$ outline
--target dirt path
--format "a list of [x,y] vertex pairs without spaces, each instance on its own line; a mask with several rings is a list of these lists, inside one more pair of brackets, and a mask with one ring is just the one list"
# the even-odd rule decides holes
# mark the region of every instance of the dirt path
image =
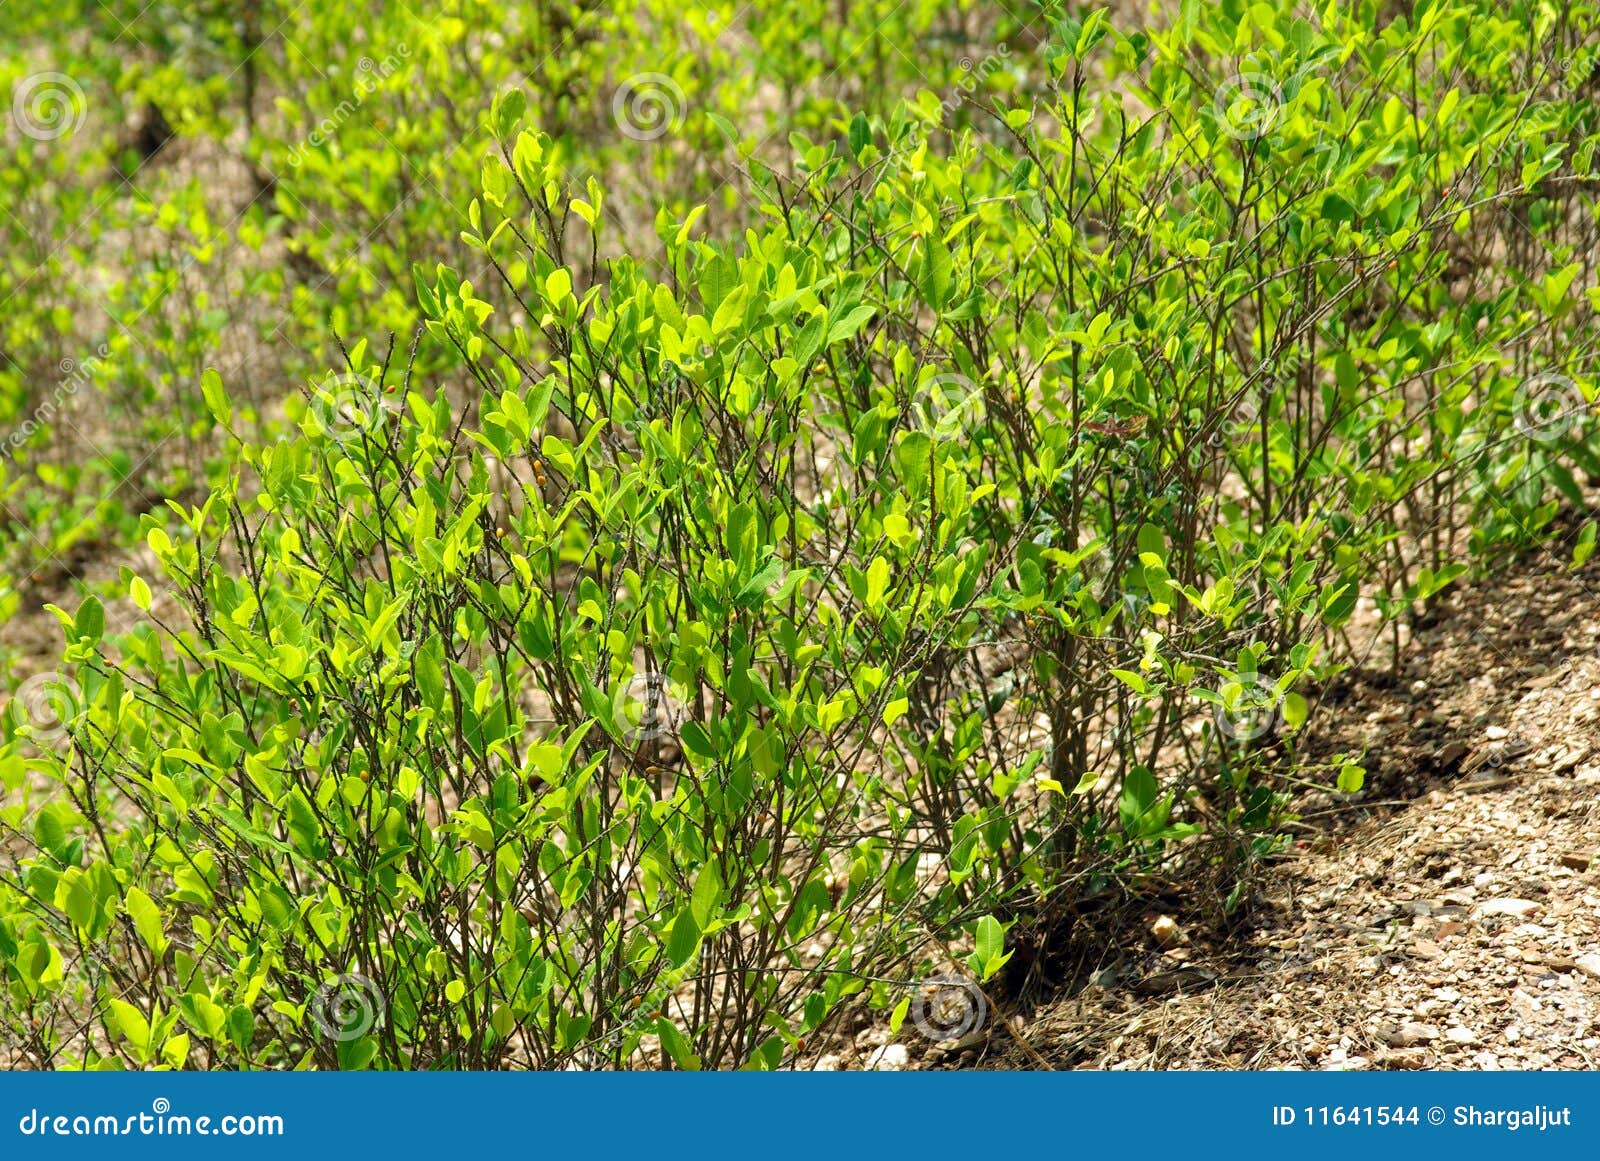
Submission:
[[1600,1055],[1600,869],[1600,736],[1600,570],[1572,576],[1541,555],[1445,600],[1398,682],[1386,674],[1349,674],[1320,700],[1319,744],[1331,751],[1365,749],[1369,780],[1360,800],[1307,809],[1309,831],[1292,858],[1268,871],[1248,927],[1229,936],[1170,929],[1157,911],[1146,914],[1137,937],[1106,953],[1090,984],[1031,1013],[1013,1014],[952,1045],[927,1045],[909,1027],[886,1049],[886,1028],[867,1030],[843,1066],[1025,1068],[1294,1068],[1577,1069],[1594,1067]]

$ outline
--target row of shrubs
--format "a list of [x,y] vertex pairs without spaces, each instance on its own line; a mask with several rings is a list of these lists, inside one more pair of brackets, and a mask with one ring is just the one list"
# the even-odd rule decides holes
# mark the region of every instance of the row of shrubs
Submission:
[[[955,103],[931,93],[887,109],[792,123],[782,164],[748,148],[726,187],[710,110],[659,138],[658,164],[695,169],[721,205],[659,199],[650,237],[608,208],[609,187],[517,87],[494,99],[452,263],[408,243],[381,260],[409,267],[417,333],[341,335],[342,363],[291,403],[292,432],[275,438],[226,374],[206,373],[191,399],[227,446],[202,495],[140,518],[159,571],[125,578],[140,623],[111,633],[99,597],[57,614],[67,639],[58,674],[12,702],[0,759],[8,862],[0,864],[1,1035],[36,1065],[240,1067],[778,1067],[805,1057],[852,1006],[944,1036],[1004,993],[1054,984],[1042,959],[1013,956],[1040,921],[1152,872],[1204,885],[1225,913],[1246,904],[1252,870],[1274,855],[1301,786],[1358,794],[1362,756],[1302,762],[1296,744],[1316,687],[1376,634],[1396,634],[1464,571],[1528,544],[1560,544],[1580,564],[1596,538],[1561,515],[1584,506],[1596,313],[1594,7],[1442,0],[1402,13],[1371,3],[1300,14],[1267,6],[1181,4],[1167,26],[1116,30],[1104,14],[1046,16],[1038,37],[989,56],[1032,69],[1014,92],[970,59]],[[918,984],[933,977],[965,994],[965,1013],[936,1014]],[[591,78],[617,42],[605,37],[573,76]]]

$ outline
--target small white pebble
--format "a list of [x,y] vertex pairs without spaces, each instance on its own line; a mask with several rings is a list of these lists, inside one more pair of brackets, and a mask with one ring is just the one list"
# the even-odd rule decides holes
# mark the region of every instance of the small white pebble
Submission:
[[909,1054],[907,1048],[900,1044],[890,1044],[879,1049],[868,1059],[867,1068],[874,1071],[896,1071],[905,1070],[909,1063]]

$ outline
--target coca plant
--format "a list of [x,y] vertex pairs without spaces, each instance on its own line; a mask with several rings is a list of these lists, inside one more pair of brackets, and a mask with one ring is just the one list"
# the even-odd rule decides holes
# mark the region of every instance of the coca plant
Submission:
[[[1533,66],[1571,31],[1529,7],[1460,2],[1381,20],[1374,4],[1315,14],[1184,4],[1171,27],[1117,35],[1101,13],[1052,25],[1041,97],[965,92],[978,131],[950,133],[937,96],[796,137],[781,172],[749,162],[758,229],[720,239],[697,210],[657,215],[654,241],[611,260],[603,183],[575,179],[514,91],[495,102],[491,151],[461,239],[473,266],[418,265],[416,343],[358,342],[304,403],[296,438],[261,444],[240,430],[221,378],[205,379],[203,404],[234,439],[231,476],[167,530],[146,519],[163,583],[128,582],[151,624],[110,638],[95,600],[68,616],[54,732],[11,712],[2,821],[23,849],[0,879],[10,1036],[39,1063],[382,1067],[775,1067],[806,1053],[847,1002],[879,1005],[898,1027],[922,973],[956,968],[1010,992],[1057,984],[1048,951],[1088,897],[1151,874],[1195,885],[1225,913],[1248,901],[1251,869],[1276,850],[1297,782],[1358,793],[1360,754],[1310,768],[1296,751],[1312,687],[1350,657],[1346,635],[1360,600],[1397,633],[1462,571],[1508,547],[1549,540],[1584,462],[1593,324],[1593,105]],[[467,384],[426,384],[417,365],[458,365]],[[1557,381],[1579,401],[1551,415],[1538,391]],[[1498,243],[1520,229],[1538,250]]]

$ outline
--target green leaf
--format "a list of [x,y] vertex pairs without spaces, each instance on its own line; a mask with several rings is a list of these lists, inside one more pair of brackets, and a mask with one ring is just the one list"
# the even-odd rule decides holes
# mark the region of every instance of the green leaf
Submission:
[[98,900],[90,877],[78,868],[74,867],[68,869],[57,882],[55,897],[55,905],[65,913],[76,926],[82,929],[92,929],[96,917]]
[[173,1036],[164,1043],[161,1048],[161,1058],[168,1068],[177,1070],[182,1068],[187,1059],[191,1040],[187,1034],[180,1033]]
[[692,910],[686,909],[677,916],[668,939],[666,953],[669,964],[674,968],[681,967],[692,959],[698,950],[701,937],[701,929],[697,926]]
[[853,337],[867,321],[871,319],[876,312],[876,308],[869,305],[863,305],[855,308],[831,324],[828,331],[826,343],[830,346]]
[[1297,729],[1304,725],[1309,716],[1310,707],[1305,697],[1297,693],[1291,692],[1284,695],[1281,704],[1281,710],[1285,724],[1290,729]]
[[924,432],[916,431],[906,434],[897,447],[895,452],[901,479],[908,492],[917,497],[926,496],[930,491],[933,448],[932,438]]
[[953,261],[950,251],[936,232],[927,236],[918,284],[919,288],[925,301],[936,310],[942,310],[949,301],[953,287]]
[[203,372],[201,382],[203,399],[208,409],[218,425],[228,430],[232,429],[234,417],[233,409],[223,384],[220,374],[214,369],[208,369]]
[[105,614],[103,605],[97,597],[90,595],[81,604],[74,620],[74,634],[79,641],[97,642],[103,637],[105,625]]
[[1153,810],[1159,796],[1159,786],[1150,770],[1143,766],[1136,766],[1126,775],[1119,804],[1119,812],[1124,829],[1131,834],[1141,833],[1141,823],[1145,815]]
[[888,562],[882,557],[875,557],[866,571],[866,586],[864,603],[868,610],[875,613],[881,613],[885,606],[885,598],[891,585],[891,571]]
[[151,1031],[149,1022],[141,1011],[128,1002],[113,997],[107,1000],[107,1023],[127,1041],[142,1053],[147,1053],[150,1045]]
[[808,366],[822,347],[827,325],[827,319],[824,313],[818,312],[804,326],[795,341],[792,356],[801,367]]
[[864,114],[857,112],[852,120],[849,129],[849,145],[852,156],[859,160],[863,152],[872,141],[870,126]]
[[696,881],[692,895],[691,911],[696,925],[702,932],[721,909],[722,893],[723,888],[716,867],[710,863],[702,868]]
[[679,727],[679,733],[683,746],[692,754],[700,758],[715,759],[717,752],[716,747],[700,723],[686,719]]
[[1586,522],[1580,530],[1579,535],[1573,549],[1569,570],[1575,570],[1581,567],[1593,554],[1596,546],[1597,538],[1597,523],[1592,520]]
[[996,918],[986,915],[978,920],[975,932],[975,950],[969,961],[974,970],[979,971],[981,981],[986,981],[994,976],[1011,957],[1004,949],[1005,930]]
[[[258,901],[264,918],[276,931],[288,931],[294,924],[296,917],[296,911],[293,900],[283,888],[275,884],[267,884],[258,893]],[[267,842],[260,845],[272,845]]]
[[503,91],[495,101],[493,113],[496,133],[502,140],[509,139],[517,123],[524,115],[527,99],[522,89],[513,87]]
[[754,509],[749,503],[741,503],[730,512],[725,535],[725,543],[730,556],[738,567],[740,578],[748,577],[753,570],[759,535],[757,519]]
[[1146,697],[1150,692],[1150,684],[1140,673],[1123,669],[1112,668],[1109,672],[1141,695]]
[[134,925],[135,929],[146,946],[158,959],[164,955],[167,945],[159,909],[147,893],[135,885],[129,888],[124,897],[124,910]]
[[67,844],[66,830],[57,811],[47,806],[36,815],[33,824],[33,833],[38,846],[45,852],[59,859]]
[[413,664],[413,677],[426,705],[437,712],[441,712],[445,704],[446,692],[442,663],[442,648],[436,636],[416,651]]
[[690,1045],[677,1026],[663,1016],[656,1021],[656,1030],[663,1048],[672,1061],[678,1068],[689,1071],[699,1071],[702,1067],[702,1061],[694,1054]]
[[241,1051],[247,1051],[254,1039],[254,1016],[250,1009],[243,1005],[236,1005],[229,1011],[227,1019],[227,1029],[229,1038],[233,1045]]
[[569,271],[562,267],[558,267],[547,278],[545,284],[546,297],[553,306],[561,307],[565,300],[572,296],[572,279]]
[[783,562],[775,556],[768,559],[764,566],[746,581],[735,596],[734,603],[741,607],[752,608],[759,607],[766,595],[766,590],[783,576]]

